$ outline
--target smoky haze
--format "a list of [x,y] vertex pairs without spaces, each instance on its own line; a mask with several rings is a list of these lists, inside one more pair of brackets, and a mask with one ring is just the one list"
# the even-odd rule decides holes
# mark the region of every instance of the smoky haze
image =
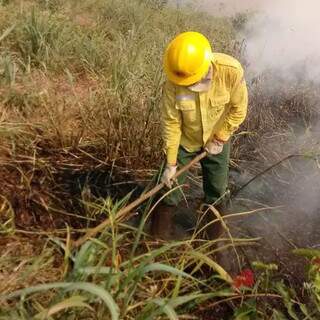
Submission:
[[289,80],[292,79],[302,78],[318,82],[320,81],[320,21],[319,17],[320,3],[318,0],[309,0],[305,1],[297,0],[267,0],[269,1],[259,2],[258,10],[260,11],[251,18],[242,35],[246,41],[247,47],[246,54],[249,65],[249,70],[255,74],[259,74],[265,71],[270,70],[277,71],[278,75]]
[[301,78],[320,82],[320,20],[319,16],[320,8],[320,0],[252,0],[205,0],[199,1],[191,0],[172,0],[172,2],[181,5],[191,3],[200,10],[204,10],[216,16],[228,16],[243,13],[251,12],[248,23],[245,28],[240,34],[240,38],[246,40],[246,60],[250,67],[246,69],[249,73],[248,77],[253,77],[267,71],[275,71],[278,77],[289,80]]

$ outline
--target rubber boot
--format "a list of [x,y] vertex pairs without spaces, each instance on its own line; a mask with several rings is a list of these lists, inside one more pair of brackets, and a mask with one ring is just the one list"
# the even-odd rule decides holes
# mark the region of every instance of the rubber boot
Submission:
[[173,239],[174,235],[174,222],[173,220],[174,214],[177,208],[174,206],[172,206],[164,204],[159,204],[155,209],[152,214],[151,221],[151,232],[154,237],[160,239],[165,240],[169,240]]

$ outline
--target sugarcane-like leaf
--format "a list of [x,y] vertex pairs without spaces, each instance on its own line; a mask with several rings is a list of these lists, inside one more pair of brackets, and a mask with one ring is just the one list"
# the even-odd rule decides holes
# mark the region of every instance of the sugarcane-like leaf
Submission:
[[16,291],[11,293],[7,295],[1,295],[0,300],[6,300],[35,293],[52,289],[63,289],[67,291],[82,290],[90,293],[99,297],[103,301],[110,311],[112,320],[119,320],[119,308],[112,297],[107,291],[100,287],[94,284],[86,282],[80,282],[70,283],[66,282],[66,283],[59,282],[57,283],[43,284]]

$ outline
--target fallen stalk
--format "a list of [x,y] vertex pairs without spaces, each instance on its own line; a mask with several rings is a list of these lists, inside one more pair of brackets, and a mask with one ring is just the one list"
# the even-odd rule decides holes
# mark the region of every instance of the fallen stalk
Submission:
[[[126,218],[127,215],[135,208],[151,197],[158,193],[162,189],[163,189],[165,185],[164,183],[160,183],[149,191],[143,194],[136,200],[127,206],[119,210],[115,218],[117,221],[121,221]],[[73,247],[79,247],[84,243],[90,238],[95,237],[99,233],[103,231],[106,227],[110,225],[111,222],[110,218],[108,218],[97,226],[93,228],[88,230],[84,236],[73,242]],[[180,175],[190,169],[193,165],[197,163],[207,156],[207,152],[205,151],[194,158],[190,163],[183,167],[177,172],[173,178],[174,179],[178,178]]]

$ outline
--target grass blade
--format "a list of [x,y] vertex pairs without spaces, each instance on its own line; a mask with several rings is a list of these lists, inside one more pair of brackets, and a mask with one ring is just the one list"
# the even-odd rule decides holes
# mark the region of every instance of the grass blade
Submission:
[[178,269],[164,264],[158,263],[152,263],[143,268],[142,271],[143,274],[150,272],[155,271],[167,272],[174,275],[181,276],[194,279],[196,280],[195,278],[184,272]]
[[201,253],[196,251],[192,251],[192,252],[188,253],[195,258],[196,258],[202,261],[212,268],[215,271],[219,274],[220,278],[227,282],[228,283],[233,283],[233,281],[230,275],[217,263],[207,256]]
[[170,320],[179,320],[178,316],[175,311],[173,307],[170,305],[169,305],[167,301],[162,299],[155,299],[151,301],[160,306],[162,311],[167,315]]
[[71,283],[65,282],[66,283],[59,282],[57,283],[43,284],[31,287],[16,291],[7,295],[0,296],[0,300],[7,300],[21,296],[25,296],[33,293],[37,293],[42,291],[46,291],[52,289],[64,289],[67,291],[78,290],[82,290],[90,293],[94,295],[99,297],[105,304],[108,308],[111,314],[112,320],[119,320],[119,308],[110,294],[102,288],[94,284],[86,282]]
[[14,23],[13,25],[5,30],[0,37],[0,42],[6,38],[14,29],[16,25]]
[[46,319],[61,311],[71,308],[78,307],[82,308],[86,308],[92,311],[94,311],[94,310],[91,306],[86,303],[85,302],[86,298],[81,296],[71,296],[73,297],[63,300],[65,301],[60,302],[49,308],[39,313],[35,316],[35,319]]

